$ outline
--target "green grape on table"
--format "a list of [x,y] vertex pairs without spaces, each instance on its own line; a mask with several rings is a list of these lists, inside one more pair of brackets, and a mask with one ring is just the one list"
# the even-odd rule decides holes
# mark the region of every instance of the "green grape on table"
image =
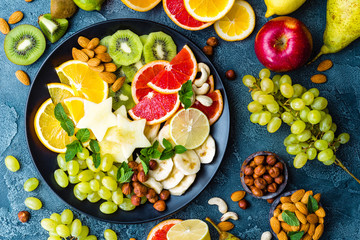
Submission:
[[67,162],[67,170],[69,175],[72,176],[77,175],[80,169],[79,163],[75,160],[70,160],[72,161]]
[[301,168],[307,163],[308,157],[306,153],[302,152],[301,152],[297,154],[294,159],[294,163],[293,163],[295,168]]
[[328,148],[328,144],[330,144],[325,140],[318,140],[316,141],[315,141],[314,145],[316,149],[320,150],[320,151],[324,150]]
[[261,90],[266,93],[269,93],[273,92],[274,88],[274,84],[273,82],[270,78],[266,77],[265,79],[264,77],[260,83]]
[[332,123],[332,119],[331,115],[327,114],[326,114],[324,118],[320,121],[319,126],[320,131],[325,132],[329,131],[331,127]]
[[60,224],[56,226],[56,233],[61,237],[66,238],[70,236],[70,230],[68,226],[63,224]]
[[68,176],[69,182],[72,184],[76,184],[80,182],[79,177],[78,179],[78,175],[73,175],[75,176]]
[[89,150],[87,148],[83,148],[81,152],[79,152],[76,154],[77,158],[81,159],[79,160],[84,160],[89,157]]
[[78,189],[78,185],[75,185],[73,189],[74,196],[79,200],[82,201],[86,199],[87,198],[87,194],[82,192]]
[[283,96],[287,98],[291,98],[293,96],[294,92],[294,90],[292,86],[288,83],[282,83],[280,86],[280,91]]
[[259,112],[252,113],[250,116],[250,121],[253,123],[258,123],[259,121],[260,116],[262,112],[263,111],[259,111]]
[[311,110],[307,107],[305,107],[301,110],[300,111],[300,119],[305,122],[308,122],[308,120],[307,116],[310,111]]
[[350,135],[347,133],[343,133],[339,135],[337,139],[338,139],[339,143],[344,144],[346,144],[350,139]]
[[333,142],[333,141],[335,137],[335,135],[333,131],[332,130],[328,130],[330,131],[325,132],[323,136],[322,135],[322,140],[324,140],[328,142],[329,143]]
[[97,237],[94,235],[90,235],[88,236],[83,240],[97,240]]
[[117,182],[113,177],[109,176],[105,176],[102,180],[101,184],[107,188],[107,189],[111,191],[115,191],[116,190],[118,186]]
[[264,95],[260,95],[257,99],[258,102],[263,105],[270,104],[274,102],[275,100],[273,96],[272,95],[262,94]]
[[306,152],[308,159],[309,160],[314,160],[316,158],[317,154],[317,150],[315,148],[311,147],[309,148],[308,148]]
[[296,143],[295,144],[291,144],[287,146],[286,150],[288,153],[292,155],[296,155],[302,151],[302,148],[300,144]]
[[299,141],[296,134],[291,134],[287,136],[284,140],[284,146],[286,146],[286,147],[291,144],[299,143]]
[[106,172],[110,170],[113,165],[114,159],[114,157],[113,156],[109,154],[105,154],[103,157],[102,155],[100,167],[102,171]]
[[132,204],[130,199],[128,198],[124,198],[123,201],[124,202],[119,205],[119,208],[125,211],[131,211],[135,209],[136,207],[136,206]]
[[253,76],[249,75],[245,75],[242,80],[243,84],[248,87],[253,87],[254,85],[255,82],[256,84],[256,80]]
[[105,200],[109,200],[110,199],[112,195],[110,191],[111,190],[108,190],[105,186],[101,186],[98,192],[99,196],[103,199]]
[[76,185],[79,191],[83,193],[88,194],[92,192],[90,185],[90,183],[88,182],[81,182]]
[[277,131],[281,126],[282,122],[280,118],[279,117],[275,117],[271,119],[267,126],[267,128],[268,132],[273,133]]
[[104,236],[105,240],[116,240],[118,239],[116,234],[113,230],[109,229],[106,229],[104,232]]
[[313,102],[315,97],[313,93],[309,91],[308,91],[304,93],[303,94],[301,97],[305,104],[306,105],[311,105]]
[[310,130],[308,129],[305,130],[301,133],[297,135],[297,140],[298,138],[299,142],[305,142],[309,140],[312,136],[312,134]]
[[54,220],[47,218],[45,218],[41,220],[41,227],[47,231],[55,232],[56,230],[56,226],[58,225]]
[[291,132],[295,134],[300,134],[305,130],[306,126],[306,125],[303,121],[299,120],[297,120],[292,124],[291,128]]
[[259,125],[263,125],[261,126],[268,124],[270,121],[272,117],[270,112],[266,111],[263,111],[265,112],[262,112],[259,118]]
[[279,82],[280,85],[284,83],[286,83],[290,85],[292,85],[292,80],[290,76],[288,75],[284,75],[280,77]]
[[54,213],[50,215],[50,219],[51,219],[57,223],[55,224],[60,224],[61,222],[61,215],[57,213]]
[[71,224],[70,230],[71,234],[71,236],[76,237],[77,237],[81,234],[82,228],[82,224],[80,220],[79,219],[75,219]]
[[13,172],[17,172],[20,168],[20,165],[18,160],[14,157],[10,155],[5,158],[5,164],[8,169],[9,170]]
[[323,110],[327,107],[328,103],[328,101],[323,97],[316,97],[311,105],[311,108],[317,110]]
[[79,240],[86,240],[84,239],[88,236],[89,232],[89,228],[88,227],[83,225],[82,228],[80,235],[76,238]]
[[333,150],[329,148],[326,149],[321,151],[318,155],[318,160],[322,162],[324,162],[328,161],[332,159],[334,155]]
[[35,190],[38,186],[39,184],[39,180],[36,178],[30,178],[26,181],[25,182],[23,187],[26,192],[30,192]]
[[288,112],[283,112],[281,115],[281,117],[282,121],[288,124],[294,121],[294,118],[292,114]]
[[293,97],[296,98],[300,97],[302,95],[303,91],[304,88],[299,84],[295,84],[292,86],[294,90],[294,94]]
[[34,210],[38,210],[42,208],[42,202],[37,198],[33,197],[29,197],[27,198],[26,198],[24,202],[26,206],[30,209]]
[[119,205],[122,204],[124,199],[122,190],[119,187],[116,191],[112,192],[112,200],[115,204]]
[[[259,111],[263,109],[263,105],[256,101],[252,101],[254,102],[250,102],[248,105],[248,111],[252,113],[258,112]],[[110,170],[111,166],[110,168],[106,171]]]
[[266,109],[267,108],[269,112],[274,113],[278,113],[280,109],[280,108],[279,104],[275,101],[274,102],[266,105]]
[[65,154],[63,153],[59,154],[57,156],[57,163],[60,168],[64,171],[67,171],[67,163],[65,159]]
[[312,124],[318,124],[321,120],[321,115],[320,111],[316,110],[312,110],[308,113],[307,118],[309,123],[310,122]]
[[69,209],[65,209],[61,214],[61,221],[62,223],[67,225],[71,223],[72,223],[73,219],[73,212]]
[[69,181],[68,177],[64,171],[65,170],[60,169],[56,169],[54,173],[54,177],[56,182],[60,187],[65,188],[68,186],[69,182]]
[[101,186],[99,181],[97,179],[93,179],[89,182],[91,190],[96,192],[99,191],[100,187]]

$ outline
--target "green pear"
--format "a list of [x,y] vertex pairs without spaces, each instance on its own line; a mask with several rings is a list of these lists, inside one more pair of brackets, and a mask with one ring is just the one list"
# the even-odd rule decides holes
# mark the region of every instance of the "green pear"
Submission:
[[221,231],[218,227],[210,218],[206,217],[206,221],[207,221],[216,229],[219,234],[219,240],[241,240],[241,239],[232,234],[227,232]]
[[356,39],[360,37],[360,4],[359,0],[328,0],[327,5],[327,23],[323,38],[324,39],[324,43],[319,54],[315,58],[312,62],[322,55],[330,53],[335,53],[343,49]]

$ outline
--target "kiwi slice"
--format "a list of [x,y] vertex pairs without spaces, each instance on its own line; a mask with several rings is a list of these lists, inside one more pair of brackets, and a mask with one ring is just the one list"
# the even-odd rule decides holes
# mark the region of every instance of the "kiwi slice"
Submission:
[[129,30],[119,30],[115,33],[114,33],[109,41],[109,47],[108,51],[115,63],[125,66],[138,62],[141,58],[143,47],[143,45],[138,35]]
[[148,38],[148,35],[142,35],[139,37],[143,45],[145,45],[146,42]]
[[177,52],[177,48],[172,38],[168,35],[160,31],[161,32],[154,32],[150,34],[149,35],[146,42],[144,46],[144,54],[145,62],[148,63],[157,60],[165,60],[170,61],[176,56]]
[[131,91],[131,87],[129,84],[125,83],[121,88],[121,89],[116,92],[113,92],[110,88],[109,93],[109,97],[111,97],[113,98],[112,103],[113,110],[115,111],[123,105],[125,105],[127,111],[131,109],[135,106],[135,102],[133,100]]
[[145,61],[143,57],[141,60],[135,63],[128,66],[123,66],[122,69],[124,72],[124,73],[129,81],[132,82],[135,75],[140,68],[145,65]]
[[100,40],[100,45],[106,46],[108,49],[109,45],[109,42],[112,36],[110,35],[108,36],[106,36]]
[[37,28],[31,25],[24,24],[16,27],[9,32],[5,38],[4,43],[4,47],[5,53],[8,59],[12,62],[18,65],[29,65],[33,63],[40,58],[40,56],[44,53],[46,46],[46,41],[44,36],[41,31]]
[[45,14],[39,16],[38,21],[40,27],[45,36],[46,36],[51,43],[55,43],[57,41],[65,34],[68,27],[68,20],[66,19],[56,19],[51,17],[51,14]]
[[69,18],[73,16],[77,10],[78,8],[75,4],[73,0],[51,0],[51,7],[50,5],[51,16],[54,18],[62,19],[65,18]]

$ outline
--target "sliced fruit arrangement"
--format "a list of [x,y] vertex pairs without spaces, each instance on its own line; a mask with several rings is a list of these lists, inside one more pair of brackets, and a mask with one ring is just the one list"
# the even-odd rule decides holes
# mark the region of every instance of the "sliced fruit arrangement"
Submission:
[[163,221],[158,224],[152,228],[147,237],[147,240],[167,240],[166,234],[170,229],[172,227],[176,224],[182,221],[183,220],[177,219],[170,219]]
[[136,11],[143,12],[148,11],[152,9],[162,1],[160,0],[121,0],[125,5],[132,9]]
[[40,15],[38,19],[38,23],[42,31],[51,43],[55,43],[57,41],[66,33],[68,26],[68,20],[66,19],[56,19],[51,17],[51,14],[43,14],[45,15]]
[[211,21],[216,21],[220,19],[228,13],[234,4],[235,0],[184,0],[184,3],[187,10],[191,16],[200,21],[208,22]]

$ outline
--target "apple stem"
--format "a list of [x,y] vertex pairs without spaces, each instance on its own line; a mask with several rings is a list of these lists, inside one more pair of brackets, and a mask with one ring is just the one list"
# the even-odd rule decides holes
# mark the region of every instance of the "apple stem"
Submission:
[[353,175],[343,164],[340,160],[336,158],[335,163],[336,165],[340,167],[344,170],[352,177],[360,184],[360,180]]

